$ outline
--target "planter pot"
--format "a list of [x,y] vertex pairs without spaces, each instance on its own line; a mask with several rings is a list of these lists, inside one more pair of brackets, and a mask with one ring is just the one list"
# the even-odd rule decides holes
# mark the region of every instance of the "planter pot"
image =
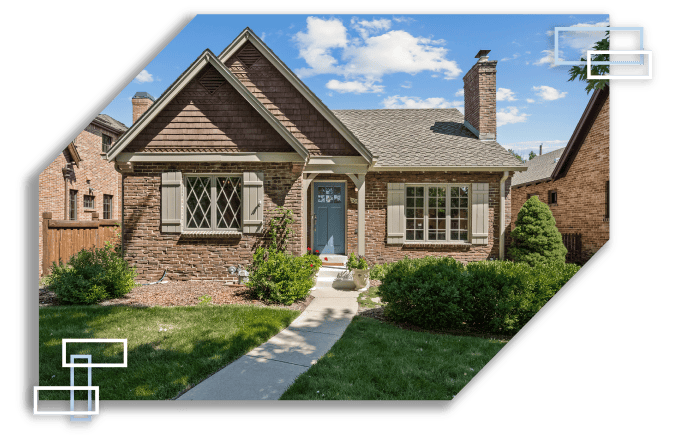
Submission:
[[357,290],[359,290],[366,287],[369,277],[369,269],[353,269],[352,272],[353,277],[353,281]]

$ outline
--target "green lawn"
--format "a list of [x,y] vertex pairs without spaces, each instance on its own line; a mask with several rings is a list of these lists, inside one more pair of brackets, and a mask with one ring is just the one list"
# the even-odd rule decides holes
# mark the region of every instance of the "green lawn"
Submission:
[[[65,338],[128,338],[128,368],[92,368],[92,385],[100,386],[100,400],[149,400],[172,399],[188,387],[196,384],[267,340],[291,323],[301,312],[286,309],[231,305],[217,306],[165,307],[140,308],[116,306],[64,306],[40,308],[40,351],[40,385],[70,385],[69,368],[61,367],[61,340]],[[68,344],[67,360],[73,354],[93,354],[93,363],[122,362],[122,344]],[[67,400],[70,392],[42,391],[39,399]],[[76,369],[75,385],[86,385],[87,369]],[[76,392],[76,399],[86,398],[86,392]]]
[[375,319],[357,316],[347,328],[343,336],[326,355],[297,379],[280,398],[286,400],[450,400],[493,358],[504,345],[504,341],[463,336],[441,335],[402,329]]

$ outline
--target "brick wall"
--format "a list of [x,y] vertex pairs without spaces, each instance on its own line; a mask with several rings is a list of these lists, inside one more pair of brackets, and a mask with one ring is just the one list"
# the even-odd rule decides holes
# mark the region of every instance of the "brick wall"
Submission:
[[[102,133],[110,136],[114,143],[118,135],[92,123],[78,135],[74,142],[81,159],[79,166],[74,166],[69,178],[65,179],[62,170],[66,165],[65,155],[62,151],[56,158],[39,176],[39,274],[43,277],[42,268],[43,245],[42,240],[42,212],[52,212],[52,220],[69,220],[66,205],[66,196],[71,189],[77,190],[77,220],[91,220],[93,212],[97,212],[103,220],[103,194],[113,195],[112,219],[119,219],[121,215],[121,176],[114,168],[114,163],[110,163],[100,155],[102,151]],[[84,210],[83,195],[94,195],[94,209]],[[89,188],[94,190],[90,193]],[[65,184],[67,180],[67,189]]]
[[527,199],[528,194],[537,194],[543,203],[548,203],[548,191],[557,190],[558,203],[549,207],[556,220],[558,229],[563,233],[582,233],[583,258],[587,259],[609,240],[609,221],[604,221],[606,196],[605,185],[609,178],[609,98],[607,98],[565,177],[554,181],[513,188],[513,215],[515,220],[520,209]]
[[482,62],[478,61],[463,78],[464,84],[465,120],[481,133],[490,133],[496,136],[496,67],[497,61],[486,61]]
[[181,163],[143,163],[134,165],[133,173],[123,174],[124,196],[124,213],[123,236],[125,258],[138,269],[138,281],[154,281],[160,277],[164,269],[168,269],[167,278],[171,280],[188,280],[192,279],[237,281],[237,277],[229,274],[227,270],[229,266],[241,264],[245,266],[251,262],[254,248],[260,241],[263,235],[247,234],[234,238],[206,237],[188,237],[173,233],[162,233],[160,225],[161,172],[170,169],[180,170],[184,173],[229,173],[240,174],[244,171],[264,171],[264,220],[267,225],[275,207],[284,206],[293,210],[296,220],[293,227],[296,232],[290,241],[289,250],[295,254],[300,254],[301,238],[300,234],[301,216],[301,192],[302,184],[301,169],[293,170],[293,165],[289,163],[278,164],[258,163],[215,163],[211,164]]

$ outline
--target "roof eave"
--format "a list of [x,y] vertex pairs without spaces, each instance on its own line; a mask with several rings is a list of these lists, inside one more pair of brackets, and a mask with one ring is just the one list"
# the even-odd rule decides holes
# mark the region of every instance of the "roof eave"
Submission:
[[514,171],[524,171],[527,169],[527,165],[515,166],[506,166],[500,165],[502,166],[374,166],[370,168],[370,171],[402,171],[400,172],[409,171],[444,171],[467,172],[491,172]]

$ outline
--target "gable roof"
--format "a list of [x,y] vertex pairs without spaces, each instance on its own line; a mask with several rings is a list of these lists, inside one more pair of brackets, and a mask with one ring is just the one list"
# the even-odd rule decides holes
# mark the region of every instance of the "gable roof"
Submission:
[[229,46],[228,45],[218,57],[224,63],[248,42],[252,44],[314,107],[346,140],[353,148],[371,164],[378,160],[373,154],[342,122],[292,71],[249,27],[246,27]]
[[527,167],[495,141],[481,141],[463,125],[464,117],[458,109],[390,109],[368,110],[335,110],[334,114],[379,158],[374,169],[382,167],[463,167],[473,168],[488,167],[515,170],[523,170]]
[[117,133],[120,134],[128,130],[128,127],[124,124],[105,114],[100,114],[91,122],[98,125],[102,127]]
[[523,172],[516,172],[512,179],[512,185],[513,187],[521,185],[537,183],[538,182],[550,180],[553,172],[559,163],[559,160],[566,148],[561,148],[550,152],[549,152],[540,156],[537,156],[526,162],[528,166],[527,170]]
[[191,80],[200,72],[203,67],[210,63],[241,96],[252,105],[255,109],[297,152],[304,159],[308,159],[309,153],[296,137],[292,135],[289,131],[229,70],[210,50],[206,49],[165,91],[132,126],[120,137],[107,154],[107,158],[110,162],[132,141]]
[[595,90],[578,123],[570,139],[564,152],[551,176],[555,180],[564,177],[568,171],[579,150],[588,134],[608,97],[610,92],[608,83],[600,90]]

